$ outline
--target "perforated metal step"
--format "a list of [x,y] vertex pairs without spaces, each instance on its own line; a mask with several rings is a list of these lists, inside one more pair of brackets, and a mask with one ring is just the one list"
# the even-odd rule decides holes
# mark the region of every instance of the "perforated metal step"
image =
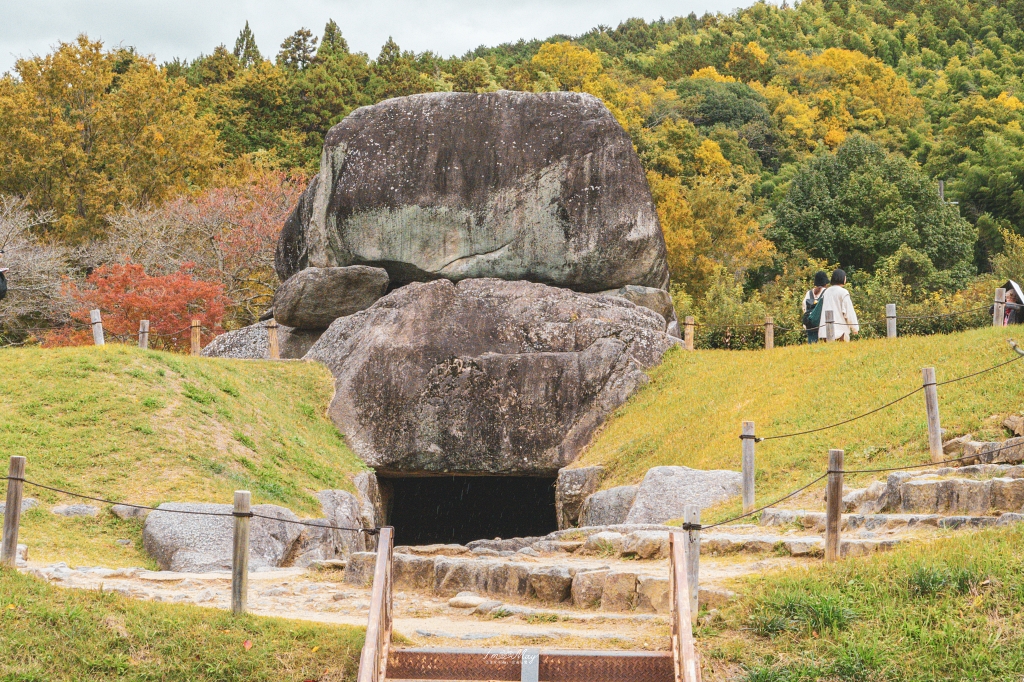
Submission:
[[673,665],[671,652],[593,651],[561,650],[417,648],[413,649],[394,649],[390,651],[387,670],[387,680],[394,682],[405,682],[429,680],[488,680],[534,682],[673,682]]

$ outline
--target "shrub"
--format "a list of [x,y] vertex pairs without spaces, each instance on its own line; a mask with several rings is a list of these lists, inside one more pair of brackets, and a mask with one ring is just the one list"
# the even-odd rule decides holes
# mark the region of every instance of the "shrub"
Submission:
[[70,296],[82,306],[71,315],[80,328],[67,327],[47,335],[45,346],[87,345],[93,341],[88,326],[90,309],[101,309],[105,335],[129,341],[136,336],[142,318],[150,321],[150,347],[183,351],[189,347],[191,319],[199,319],[203,326],[202,339],[205,344],[219,332],[227,301],[221,285],[194,278],[190,264],[184,264],[173,274],[150,276],[140,264],[127,263],[99,268],[87,278],[84,287],[69,281],[67,288]]

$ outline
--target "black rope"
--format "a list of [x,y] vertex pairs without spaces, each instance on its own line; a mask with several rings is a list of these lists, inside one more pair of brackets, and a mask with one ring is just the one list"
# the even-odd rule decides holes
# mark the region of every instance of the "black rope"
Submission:
[[82,499],[113,505],[118,505],[155,512],[165,512],[196,515],[223,517],[240,517],[261,518],[269,520],[339,531],[361,532],[373,535],[379,534],[379,528],[372,529],[341,527],[311,522],[297,521],[249,512],[233,512],[228,513],[195,511],[153,507],[109,500],[85,495],[41,484],[22,478],[7,476],[6,480],[20,481],[32,486]]
[[1017,355],[1017,356],[1009,360],[971,374],[966,375],[941,382],[938,382],[934,385],[940,386],[960,381],[980,375],[1012,363],[1022,359],[1024,359],[1024,355]]
[[830,425],[804,431],[764,437],[755,438],[755,442],[793,437],[823,431],[847,424],[878,412],[898,403],[925,389],[922,386],[909,393],[906,394],[897,399],[863,414]]
[[804,486],[790,493],[785,496],[759,508],[732,518],[709,525],[703,526],[703,530],[707,530],[751,516],[780,503],[807,489],[827,477],[829,473],[825,473]]
[[844,470],[837,473],[847,473],[851,474],[864,473],[880,473],[930,467],[959,462],[975,459],[979,459],[984,456],[993,455],[1008,449],[1020,447],[1024,447],[1024,439],[1019,442],[1007,444],[994,450],[980,451],[976,454],[957,458],[921,464],[875,469]]

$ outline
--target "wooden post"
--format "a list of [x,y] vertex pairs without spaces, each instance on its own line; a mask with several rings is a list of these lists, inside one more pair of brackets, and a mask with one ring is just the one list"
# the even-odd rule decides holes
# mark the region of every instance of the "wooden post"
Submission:
[[201,348],[201,321],[198,319],[193,319],[191,323],[191,355],[196,356],[200,354]]
[[684,319],[684,348],[691,351],[694,350],[694,316],[686,316]]
[[149,320],[140,320],[138,345],[140,349],[148,349],[149,337]]
[[897,327],[896,304],[886,304],[885,312],[886,314],[886,330],[887,338],[897,338]]
[[765,322],[765,349],[770,350],[774,348],[774,325],[772,316],[767,316]]
[[232,613],[236,615],[244,613],[247,607],[247,594],[249,547],[249,536],[251,512],[251,495],[249,491],[234,491],[234,524],[232,566]]
[[753,421],[743,421],[741,435],[742,455],[742,495],[743,513],[746,514],[754,509],[755,499],[755,425]]
[[700,542],[700,507],[696,505],[685,505],[683,516],[684,523],[694,527],[688,528],[685,548],[687,582],[689,589],[691,624],[696,624],[699,610],[699,564]]
[[12,567],[16,564],[17,547],[22,503],[26,458],[22,456],[10,456],[4,516],[2,542],[0,546],[0,564]]
[[268,345],[269,359],[274,360],[280,359],[280,353],[278,337],[278,324],[275,319],[271,319],[267,324],[268,336]]
[[932,462],[938,462],[944,459],[942,436],[937,391],[935,369],[931,367],[922,368],[923,383],[925,396],[928,433],[929,450]]
[[825,561],[832,562],[838,560],[840,553],[840,532],[842,505],[843,476],[842,472],[843,466],[844,451],[839,449],[830,449],[829,454],[829,469],[826,493],[826,525],[825,548]]
[[98,309],[90,310],[90,317],[94,344],[100,346],[105,345],[104,334],[102,324],[101,311]]
[[1006,290],[1003,288],[999,288],[995,290],[995,296],[993,310],[993,326],[998,327],[1004,326],[1005,312],[1005,304]]
[[824,313],[825,317],[826,339],[827,342],[834,342],[836,338],[835,334],[834,311],[830,310],[826,310]]
[[674,670],[674,678],[676,682],[700,682],[700,666],[694,644],[690,599],[685,597],[690,593],[686,566],[685,546],[688,542],[683,533],[671,532],[669,536],[670,566],[669,598],[670,602],[670,621]]

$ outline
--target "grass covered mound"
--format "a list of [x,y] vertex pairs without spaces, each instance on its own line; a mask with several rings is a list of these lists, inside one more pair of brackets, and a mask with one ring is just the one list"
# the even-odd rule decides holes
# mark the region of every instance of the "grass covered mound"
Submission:
[[[113,344],[101,347],[2,350],[0,358],[0,463],[15,454],[27,456],[26,479],[101,498],[151,505],[174,500],[231,503],[234,489],[251,489],[254,503],[277,503],[304,515],[319,514],[319,504],[311,493],[328,488],[351,489],[350,475],[364,468],[325,413],[334,388],[329,370],[316,363],[243,361],[192,357]],[[68,519],[50,514],[51,506],[79,501],[26,485],[25,495],[39,499],[41,506],[24,514],[20,541],[29,545],[31,560],[63,560],[70,564],[141,565],[148,561],[137,548],[118,545],[116,539],[139,539],[141,524],[118,520],[105,509],[97,517]]]
[[1024,526],[955,536],[925,544],[902,546],[892,552],[755,579],[750,596],[724,612],[725,621],[698,631],[698,642],[708,667],[750,682],[846,681],[1019,680],[1024,672],[1024,560]]
[[364,635],[362,629],[251,616],[235,617],[224,611],[187,605],[176,605],[137,601],[111,593],[59,589],[9,569],[0,570],[0,679],[26,681],[130,680],[278,682],[312,680],[323,682],[354,679]]
[[[935,366],[938,382],[980,370],[1015,357],[1006,341],[1020,330],[986,328],[955,334],[778,348],[771,351],[672,351],[650,374],[652,381],[609,420],[577,465],[601,464],[609,469],[603,486],[639,482],[648,468],[659,465],[682,465],[703,469],[740,469],[740,434],[742,420],[754,420],[758,436],[797,432],[839,422],[880,406],[922,386],[921,367]],[[764,503],[819,476],[826,470],[828,448],[845,449],[845,468],[872,468],[928,462],[926,414],[922,392],[890,408],[860,420],[820,433],[757,443],[757,501]],[[938,388],[942,424],[950,436],[970,432],[980,439],[1002,439],[1008,435],[1001,425],[1006,414],[1024,409],[1024,360],[977,377]],[[858,481],[849,476],[847,486]],[[727,511],[739,509],[737,501]]]

